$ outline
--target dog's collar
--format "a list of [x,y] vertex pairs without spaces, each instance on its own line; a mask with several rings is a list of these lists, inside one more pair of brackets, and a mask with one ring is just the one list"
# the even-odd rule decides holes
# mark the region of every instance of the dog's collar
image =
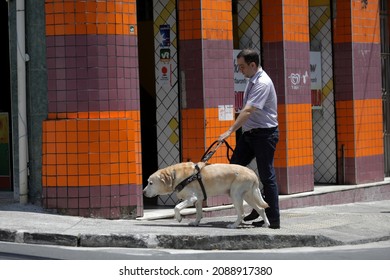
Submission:
[[195,180],[199,180],[198,181],[201,187],[203,195],[203,200],[206,200],[207,198],[206,192],[202,181],[202,177],[200,172],[201,170],[198,165],[197,163],[195,166],[196,171],[197,172],[192,175],[191,175],[178,184],[175,188],[175,191],[179,192],[183,190],[183,188]]

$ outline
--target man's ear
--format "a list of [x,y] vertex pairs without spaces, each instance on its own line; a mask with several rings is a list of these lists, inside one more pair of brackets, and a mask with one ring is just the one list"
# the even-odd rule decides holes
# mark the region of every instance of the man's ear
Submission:
[[255,62],[251,62],[250,65],[253,69],[257,69],[256,63]]

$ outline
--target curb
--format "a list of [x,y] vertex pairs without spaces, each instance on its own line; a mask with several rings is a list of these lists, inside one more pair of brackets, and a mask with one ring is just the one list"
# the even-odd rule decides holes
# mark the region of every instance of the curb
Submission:
[[208,250],[238,250],[261,249],[273,249],[308,246],[311,247],[326,247],[330,246],[343,245],[343,243],[321,235],[233,235],[227,236],[191,235],[155,235],[151,234],[143,235],[117,235],[113,234],[105,235],[89,235],[85,234],[77,235],[73,235],[46,233],[32,233],[20,231],[13,231],[0,229],[0,241],[31,244],[53,245],[77,247],[114,247],[137,248],[154,248],[177,249]]
[[157,237],[160,247],[168,249],[182,249],[205,250],[239,250],[262,249],[275,249],[295,247],[302,247],[306,246],[313,247],[323,247],[341,245],[343,243],[323,236],[307,235],[245,235],[223,236],[179,236],[181,237],[162,235]]
[[263,249],[275,249],[299,247],[328,247],[344,245],[353,245],[384,241],[390,240],[390,235],[386,235],[381,237],[362,239],[351,242],[343,242],[321,235],[266,235],[262,234],[256,235],[219,235],[215,236],[205,235],[198,235],[132,234],[128,235],[122,234],[108,234],[104,235],[82,234],[75,235],[51,233],[33,233],[22,231],[15,231],[4,229],[0,229],[0,241],[30,244],[53,245],[75,247],[101,247],[136,248],[152,248],[202,250],[240,250]]

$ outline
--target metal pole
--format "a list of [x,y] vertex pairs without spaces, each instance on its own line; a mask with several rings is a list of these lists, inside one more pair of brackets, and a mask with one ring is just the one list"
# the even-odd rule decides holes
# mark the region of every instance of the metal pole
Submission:
[[16,17],[17,39],[17,75],[18,97],[18,138],[19,156],[18,154],[19,162],[19,199],[21,204],[26,204],[28,201],[28,135],[27,124],[26,101],[26,66],[27,56],[25,52],[25,4],[24,0],[16,0]]

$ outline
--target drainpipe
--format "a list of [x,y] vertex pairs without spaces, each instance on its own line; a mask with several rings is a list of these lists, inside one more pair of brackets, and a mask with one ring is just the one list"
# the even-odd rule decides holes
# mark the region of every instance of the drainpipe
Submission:
[[21,204],[26,204],[28,201],[28,140],[26,100],[26,63],[29,59],[25,51],[25,4],[24,0],[16,0],[16,17],[17,39],[17,77],[18,99],[18,136],[19,158],[19,200]]

